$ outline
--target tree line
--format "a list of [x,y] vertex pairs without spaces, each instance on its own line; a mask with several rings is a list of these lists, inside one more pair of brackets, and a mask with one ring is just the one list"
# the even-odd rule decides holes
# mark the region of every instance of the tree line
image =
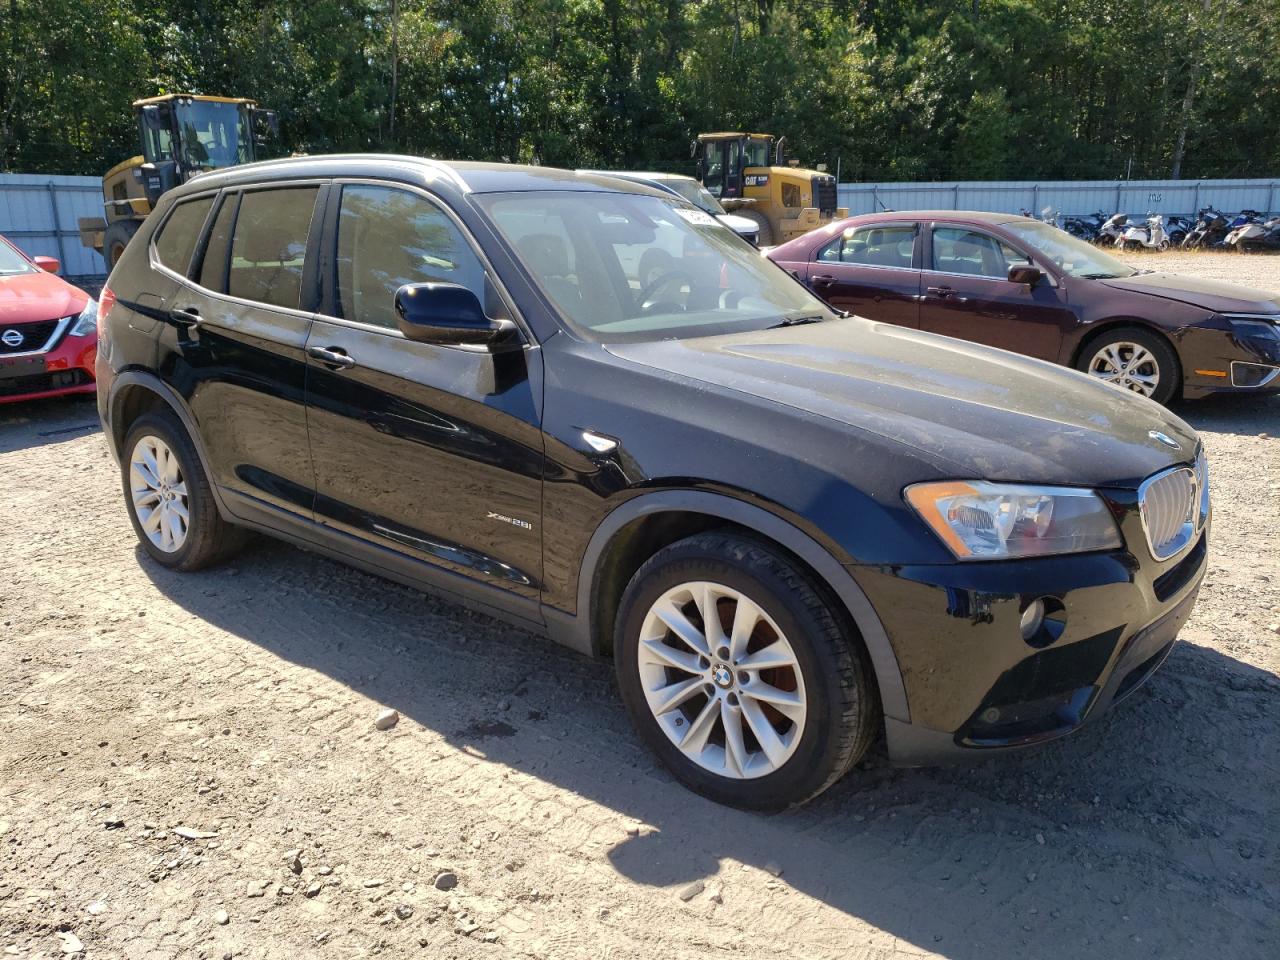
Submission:
[[578,167],[691,169],[690,141],[701,130],[744,129],[786,135],[789,155],[839,168],[843,180],[1026,179],[1271,176],[1280,172],[1280,0],[462,0],[0,0],[0,171],[96,174],[139,150],[132,100],[169,91],[248,96],[279,112],[283,150],[310,153],[365,150]]

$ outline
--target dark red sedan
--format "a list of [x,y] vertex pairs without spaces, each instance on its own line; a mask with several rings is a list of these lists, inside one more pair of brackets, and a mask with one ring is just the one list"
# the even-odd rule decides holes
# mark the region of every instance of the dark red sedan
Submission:
[[1005,214],[951,211],[908,211],[859,216],[842,220],[771,249],[767,254],[837,308],[876,320],[995,346],[1074,368],[1161,402],[1220,391],[1249,392],[1280,390],[1280,295],[1226,283],[1139,270],[1049,224],[1029,218]]
[[95,391],[93,371],[96,354],[96,303],[88,294],[55,275],[60,263],[51,257],[29,257],[6,239],[0,236],[0,403]]

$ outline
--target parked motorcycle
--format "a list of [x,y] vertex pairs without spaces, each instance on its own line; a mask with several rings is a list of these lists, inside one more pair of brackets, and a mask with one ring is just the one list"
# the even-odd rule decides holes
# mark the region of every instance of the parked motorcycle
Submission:
[[1227,216],[1209,207],[1205,207],[1198,211],[1196,223],[1186,236],[1181,244],[1183,248],[1192,249],[1212,246],[1220,242],[1227,235],[1229,222]]
[[1097,238],[1103,225],[1108,219],[1107,215],[1102,210],[1093,214],[1063,218],[1062,229],[1076,237],[1087,242],[1094,242]]
[[1123,250],[1139,249],[1168,250],[1170,243],[1164,228],[1164,216],[1150,213],[1143,224],[1126,223],[1122,234],[1115,242],[1116,247]]
[[1095,242],[1100,245],[1118,245],[1118,241],[1122,239],[1128,220],[1128,215],[1118,212],[1103,222],[1098,231]]
[[1194,222],[1191,218],[1179,215],[1171,215],[1167,218],[1165,228],[1171,246],[1181,246],[1187,235],[1194,227]]
[[1241,252],[1250,249],[1269,249],[1280,248],[1280,216],[1268,220],[1254,219],[1231,230],[1223,241],[1223,245]]

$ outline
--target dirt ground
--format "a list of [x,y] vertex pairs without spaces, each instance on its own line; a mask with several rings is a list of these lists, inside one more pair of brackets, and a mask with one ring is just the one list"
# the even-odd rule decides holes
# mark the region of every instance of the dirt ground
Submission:
[[[1280,400],[1224,398],[1184,405],[1179,412],[1202,432],[1211,458],[1216,514],[1209,573],[1194,615],[1164,669],[1097,725],[1047,749],[964,768],[896,771],[875,758],[805,809],[769,818],[723,809],[690,794],[658,768],[630,731],[607,662],[592,662],[490,620],[281,544],[261,540],[233,564],[191,576],[164,571],[137,549],[91,400],[0,406],[0,955],[118,958],[327,957],[770,958],[1017,960],[1045,958],[1275,958],[1280,948],[1280,434]],[[1210,276],[1266,268],[1251,281],[1280,289],[1280,258],[1195,255],[1165,260]],[[393,729],[377,731],[374,719],[388,706],[402,717]]]

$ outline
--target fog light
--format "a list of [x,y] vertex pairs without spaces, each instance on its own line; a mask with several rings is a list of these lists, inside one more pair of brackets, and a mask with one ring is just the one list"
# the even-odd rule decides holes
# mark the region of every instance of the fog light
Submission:
[[1023,610],[1020,620],[1021,635],[1024,641],[1029,641],[1040,629],[1043,623],[1045,612],[1045,605],[1041,599],[1036,599]]

